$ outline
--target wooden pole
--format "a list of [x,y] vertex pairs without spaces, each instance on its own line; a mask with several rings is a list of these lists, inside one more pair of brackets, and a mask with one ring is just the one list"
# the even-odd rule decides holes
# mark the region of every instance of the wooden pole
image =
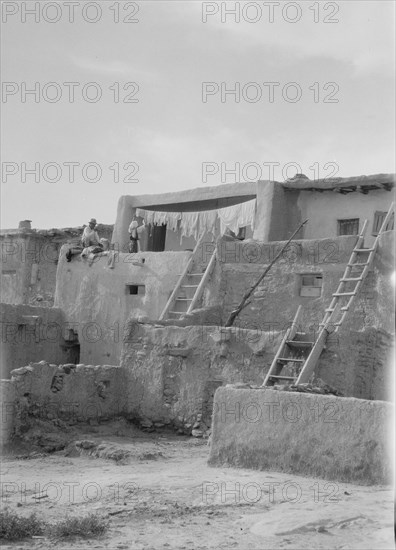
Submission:
[[264,278],[289,244],[300,230],[308,221],[308,219],[303,222],[300,225],[272,261],[267,267],[264,272],[259,278],[255,284],[245,293],[240,303],[236,309],[232,311],[227,320],[224,327],[228,327],[232,326],[236,318],[242,310],[247,305],[246,303],[249,298],[254,291]]

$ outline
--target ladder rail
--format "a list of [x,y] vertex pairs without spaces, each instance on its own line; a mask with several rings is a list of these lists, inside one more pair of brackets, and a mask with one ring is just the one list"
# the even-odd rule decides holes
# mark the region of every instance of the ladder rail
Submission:
[[292,326],[287,329],[285,334],[277,351],[262,385],[262,386],[267,386],[273,371],[276,369],[277,363],[279,358],[283,352],[286,345],[287,340],[293,339],[297,331],[299,322],[302,314],[302,306],[300,305],[297,310],[293,321]]
[[188,314],[192,312],[195,308],[202,295],[205,286],[211,274],[215,264],[217,256],[217,247],[215,247],[214,251],[211,257],[206,269],[193,297],[190,305],[186,313]]
[[[392,202],[389,208],[378,233],[371,248],[366,250],[361,248],[361,237],[363,237],[367,226],[367,219],[364,223],[360,234],[344,273],[342,279],[348,278],[356,262],[359,253],[368,253],[368,257],[358,280],[354,289],[354,293],[349,300],[346,306],[347,310],[343,312],[336,326],[335,332],[337,332],[345,319],[348,312],[355,300],[356,296],[364,282],[367,276],[369,270],[374,260],[378,246],[380,237],[385,231],[394,209],[394,202]],[[332,309],[341,297],[334,296],[328,309]],[[346,281],[340,280],[336,293],[341,292]],[[323,320],[320,326],[324,326],[328,318],[328,312],[326,312]]]
[[[354,264],[358,254],[355,249],[360,247],[363,243],[368,224],[368,220],[366,218],[362,227],[355,244],[351,255],[347,265],[341,278],[338,285],[337,289],[335,293],[340,293],[344,288],[346,282],[341,279],[349,278],[352,267],[349,266],[349,264]],[[331,302],[328,309],[334,309],[340,298],[333,295]],[[330,317],[332,312],[327,312],[326,311],[321,324],[323,327]]]
[[394,209],[394,202],[392,202],[382,224],[379,232],[377,236],[376,241],[380,235],[386,231],[386,227],[389,221]]
[[[308,382],[315,369],[320,356],[325,346],[328,336],[330,332],[330,325],[332,325],[333,317],[336,318],[338,314],[341,306],[337,304],[329,319],[324,326],[320,332],[318,337],[315,342],[309,355],[305,362],[295,383],[296,385],[305,383],[309,383]],[[335,327],[334,332],[336,331],[337,327]]]

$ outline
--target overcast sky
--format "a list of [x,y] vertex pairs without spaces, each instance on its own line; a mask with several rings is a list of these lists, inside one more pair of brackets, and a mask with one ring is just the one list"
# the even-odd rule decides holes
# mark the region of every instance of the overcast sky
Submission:
[[[100,223],[114,223],[119,196],[158,193],[269,177],[269,163],[274,163],[274,179],[281,180],[296,173],[295,162],[309,178],[394,172],[394,2],[385,0],[373,2],[352,0],[345,2],[281,2],[272,4],[273,13],[261,2],[227,2],[228,9],[234,5],[241,22],[235,22],[236,15],[222,13],[222,4],[185,1],[127,2],[74,2],[74,22],[70,22],[72,7],[63,2],[40,3],[36,16],[25,13],[35,2],[3,2],[2,75],[3,82],[2,163],[2,228],[17,227],[19,220],[30,219],[34,228],[80,226],[94,216]],[[38,164],[38,180],[26,172]],[[240,87],[240,97],[223,92]],[[36,86],[39,95],[23,94]],[[224,172],[237,166],[236,174]],[[51,4],[44,13],[42,5]]]

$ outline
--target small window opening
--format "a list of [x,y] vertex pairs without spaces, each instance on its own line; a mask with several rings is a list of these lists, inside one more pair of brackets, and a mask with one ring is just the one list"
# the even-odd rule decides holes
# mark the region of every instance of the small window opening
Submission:
[[301,277],[300,296],[307,297],[317,297],[321,296],[322,287],[322,283],[323,279],[322,274],[302,274]]
[[358,235],[359,233],[359,218],[355,218],[353,219],[339,219],[338,222],[338,234],[339,236],[346,235]]
[[[374,215],[373,228],[372,233],[373,237],[378,235],[387,214],[387,212],[380,211],[376,211]],[[386,231],[393,230],[394,228],[394,215],[393,213],[384,229]]]
[[145,285],[141,285],[127,284],[127,294],[132,295],[144,295],[145,293]]

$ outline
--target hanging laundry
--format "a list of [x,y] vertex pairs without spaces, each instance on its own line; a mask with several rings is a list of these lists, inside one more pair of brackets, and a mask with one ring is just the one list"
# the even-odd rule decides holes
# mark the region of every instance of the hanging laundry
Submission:
[[211,210],[209,211],[205,211],[199,212],[199,237],[206,232],[212,233],[214,236],[215,232],[216,222],[218,217],[217,210]]
[[181,231],[181,236],[189,237],[190,236],[194,236],[195,240],[199,239],[198,238],[199,218],[199,212],[183,212],[181,221],[180,225]]
[[227,228],[236,233],[243,227],[250,225],[253,231],[254,227],[256,210],[256,198],[249,201],[217,210],[213,210],[194,212],[167,212],[153,211],[136,208],[136,215],[143,218],[146,224],[159,225],[166,224],[168,229],[175,231],[181,230],[181,240],[183,236],[188,237],[193,236],[197,241],[204,232],[215,234],[216,224],[218,217],[220,220],[220,231],[223,235]]
[[250,225],[253,231],[254,227],[256,206],[256,199],[254,199],[249,201],[221,209],[217,210],[220,221],[220,231],[223,235],[227,228],[237,234],[240,228]]

